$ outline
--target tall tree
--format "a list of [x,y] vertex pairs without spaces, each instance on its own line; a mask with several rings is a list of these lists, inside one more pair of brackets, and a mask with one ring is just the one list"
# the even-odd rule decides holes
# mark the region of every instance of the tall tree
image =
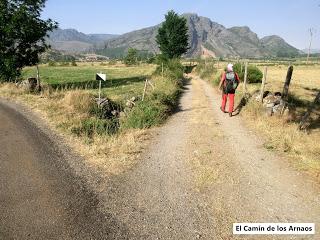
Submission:
[[128,65],[133,65],[137,64],[138,53],[137,50],[138,49],[130,48],[129,47],[128,52],[125,58],[124,59],[125,64]]
[[39,61],[39,54],[45,51],[49,47],[45,41],[48,31],[51,31],[57,27],[57,23],[50,19],[44,20],[40,19],[41,12],[45,5],[46,0],[0,0],[0,80],[8,81],[12,81],[21,74],[21,69],[25,66],[31,66],[37,64]]
[[175,58],[179,58],[183,54],[187,52],[188,48],[188,32],[187,21],[184,17],[180,17],[180,16],[172,10],[165,15],[165,21],[159,29],[158,31],[158,35],[156,36],[156,40],[162,53],[163,54],[170,59]]

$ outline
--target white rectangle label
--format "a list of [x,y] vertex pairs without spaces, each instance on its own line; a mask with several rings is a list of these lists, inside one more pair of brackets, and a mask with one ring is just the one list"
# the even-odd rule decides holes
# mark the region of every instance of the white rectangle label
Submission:
[[290,234],[294,235],[301,234],[315,234],[315,224],[313,223],[234,223],[233,226],[233,234],[247,235],[258,234],[268,235],[275,234],[285,234],[290,235]]

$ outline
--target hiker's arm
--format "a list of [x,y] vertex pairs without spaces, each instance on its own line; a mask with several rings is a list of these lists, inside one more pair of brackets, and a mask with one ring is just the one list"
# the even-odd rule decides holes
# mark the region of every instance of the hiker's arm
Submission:
[[222,90],[222,86],[225,78],[225,74],[224,72],[221,76],[220,82],[219,85],[219,89]]
[[234,88],[237,89],[240,83],[240,79],[238,74],[236,73],[235,73],[237,84],[238,85]]

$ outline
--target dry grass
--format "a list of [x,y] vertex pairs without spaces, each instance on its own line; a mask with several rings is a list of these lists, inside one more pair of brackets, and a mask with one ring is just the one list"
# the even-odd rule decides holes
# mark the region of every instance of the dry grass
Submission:
[[0,96],[6,98],[25,104],[29,107],[53,129],[61,135],[73,150],[84,157],[86,166],[95,170],[101,170],[101,173],[107,176],[120,174],[133,166],[136,162],[142,150],[147,143],[150,136],[150,130],[129,130],[125,132],[121,132],[113,136],[103,135],[95,135],[91,138],[79,137],[71,133],[70,128],[81,124],[81,120],[88,117],[88,110],[94,102],[92,102],[92,93],[88,90],[80,90],[54,91],[50,94],[46,93],[39,95],[29,94],[18,88],[13,84],[0,84]]
[[[252,101],[244,109],[241,115],[245,118],[249,126],[255,129],[265,137],[266,141],[265,147],[269,149],[275,149],[285,154],[291,158],[294,166],[301,170],[305,170],[318,177],[320,173],[320,145],[315,143],[320,142],[320,131],[319,126],[312,129],[308,132],[303,132],[298,130],[298,124],[302,115],[307,109],[308,104],[313,101],[316,92],[315,90],[320,88],[320,67],[314,66],[294,66],[293,75],[289,91],[294,97],[292,101],[296,108],[294,114],[295,118],[288,122],[287,119],[275,116],[271,117],[267,117],[262,112],[261,105]],[[274,92],[282,90],[288,66],[269,66],[268,69],[266,90]],[[259,85],[252,85],[248,87],[251,92],[259,88]],[[313,120],[317,120],[315,114]],[[260,67],[262,71],[264,67]]]

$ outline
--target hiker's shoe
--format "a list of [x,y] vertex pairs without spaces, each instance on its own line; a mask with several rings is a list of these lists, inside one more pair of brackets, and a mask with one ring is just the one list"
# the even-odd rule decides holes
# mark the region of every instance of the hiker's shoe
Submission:
[[230,117],[232,117],[232,113],[230,111],[229,116]]
[[226,113],[226,111],[221,108],[223,107],[220,107],[220,110],[224,113]]

